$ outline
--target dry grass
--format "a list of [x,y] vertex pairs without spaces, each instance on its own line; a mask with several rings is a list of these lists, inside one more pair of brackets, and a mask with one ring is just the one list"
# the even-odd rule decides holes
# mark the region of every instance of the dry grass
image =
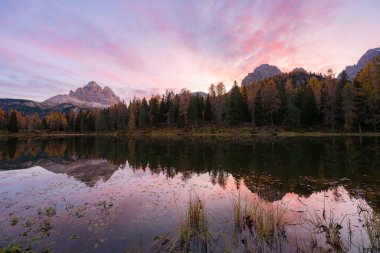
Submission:
[[370,244],[368,250],[370,252],[380,252],[380,216],[372,210],[368,210],[363,208],[359,206],[358,208],[359,210],[359,215],[361,215],[364,219],[364,229],[368,237],[369,242]]
[[[275,250],[281,248],[284,243],[286,238],[285,233],[284,215],[286,208],[280,203],[273,205],[268,204],[264,201],[260,199],[242,200],[239,194],[233,205],[234,215],[235,233],[239,233],[244,246],[246,250],[261,251]],[[246,232],[248,232],[248,237]]]

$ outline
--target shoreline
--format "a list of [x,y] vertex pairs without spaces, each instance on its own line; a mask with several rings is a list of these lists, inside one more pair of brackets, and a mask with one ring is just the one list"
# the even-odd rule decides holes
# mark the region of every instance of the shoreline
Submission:
[[238,139],[250,139],[264,137],[279,137],[283,138],[300,137],[375,137],[380,136],[380,132],[365,132],[361,133],[357,132],[344,132],[336,131],[314,130],[303,130],[291,131],[280,129],[276,129],[245,127],[238,127],[234,128],[226,127],[201,127],[193,130],[174,128],[141,129],[132,132],[128,131],[123,131],[105,132],[101,131],[97,132],[84,132],[80,133],[74,132],[60,132],[38,131],[23,131],[15,133],[0,131],[0,138],[10,138],[25,137],[29,138],[38,137],[64,137],[87,136],[112,137],[146,137],[155,139],[164,138],[212,138],[223,139],[227,138]]

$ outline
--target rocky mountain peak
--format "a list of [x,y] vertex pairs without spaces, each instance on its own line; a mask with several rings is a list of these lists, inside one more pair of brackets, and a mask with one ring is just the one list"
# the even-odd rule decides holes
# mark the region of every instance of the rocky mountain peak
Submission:
[[103,93],[109,93],[112,94],[110,93],[114,94],[111,88],[107,86],[105,86],[103,90]]
[[380,47],[377,48],[369,49],[359,60],[356,64],[349,66],[346,67],[345,70],[348,80],[351,80],[351,82],[364,67],[367,63],[376,57],[380,56]]
[[282,72],[275,66],[267,64],[263,64],[255,68],[253,72],[248,74],[242,81],[242,85],[248,85],[253,82],[259,81],[281,74]]
[[291,72],[295,73],[296,72],[308,73],[307,72],[304,68],[298,67],[300,68],[294,68]]
[[95,108],[101,108],[108,107],[114,104],[121,102],[120,98],[112,91],[112,89],[107,86],[104,87],[104,89],[100,86],[93,80],[83,87],[79,88],[74,91],[71,90],[68,95],[58,95],[54,97],[50,98],[43,103],[52,105],[51,104],[55,105],[65,103],[72,104],[80,107]]
[[101,92],[102,90],[102,88],[94,81],[89,82],[87,85],[86,84],[83,88],[83,89],[96,92]]

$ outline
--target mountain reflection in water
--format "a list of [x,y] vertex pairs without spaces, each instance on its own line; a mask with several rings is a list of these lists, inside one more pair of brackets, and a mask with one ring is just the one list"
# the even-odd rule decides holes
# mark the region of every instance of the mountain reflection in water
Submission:
[[[62,252],[73,250],[87,252],[122,251],[126,244],[138,245],[140,240],[147,244],[156,236],[176,228],[180,211],[184,210],[190,194],[197,193],[205,198],[206,204],[212,214],[223,220],[232,215],[231,202],[238,194],[261,199],[268,205],[285,202],[288,210],[285,219],[290,223],[297,223],[306,212],[318,212],[322,217],[322,206],[327,212],[334,211],[336,219],[342,219],[348,213],[353,214],[360,205],[379,211],[380,205],[379,145],[376,138],[310,138],[266,139],[247,142],[175,140],[129,139],[102,137],[71,137],[63,138],[7,139],[0,141],[0,179],[0,222],[7,225],[0,232],[0,238],[10,237],[8,241],[16,240],[25,228],[10,225],[9,217],[27,217],[41,212],[41,208],[54,206],[55,210],[53,228],[48,237],[41,237],[40,241],[60,248]],[[299,240],[303,233],[290,226],[287,234],[290,239]],[[67,241],[72,234],[80,235],[80,240]],[[362,225],[353,219],[352,226]],[[347,234],[347,228],[343,227],[342,233]],[[38,224],[39,217],[33,221]]]
[[357,138],[297,138],[277,140],[273,139],[259,140],[255,142],[240,142],[236,143],[225,141],[181,141],[145,140],[91,137],[73,137],[71,138],[22,139],[15,138],[0,142],[0,169],[6,170],[28,168],[34,166],[39,166],[56,173],[65,173],[91,186],[100,180],[107,181],[119,167],[127,164],[134,170],[150,168],[153,173],[164,173],[169,179],[180,173],[184,181],[195,174],[208,173],[213,184],[219,183],[223,188],[227,174],[233,175],[237,188],[242,181],[254,192],[261,190],[270,191],[271,200],[280,199],[286,192],[292,192],[306,196],[317,190],[322,190],[334,185],[344,185],[353,189],[365,187],[373,191],[367,191],[368,196],[376,207],[380,207],[379,183],[380,177],[380,146],[376,138],[365,138],[361,140]]

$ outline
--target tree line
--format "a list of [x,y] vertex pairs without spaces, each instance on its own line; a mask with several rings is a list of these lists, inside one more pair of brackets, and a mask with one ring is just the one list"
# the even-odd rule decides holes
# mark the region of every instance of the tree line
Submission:
[[192,128],[204,125],[230,126],[247,125],[256,127],[275,126],[287,129],[317,129],[328,128],[332,130],[339,129],[347,131],[377,130],[380,120],[380,58],[375,58],[366,65],[353,81],[349,81],[344,71],[338,79],[330,68],[326,75],[311,73],[301,70],[283,74],[262,81],[254,82],[246,86],[238,86],[236,82],[228,92],[222,82],[215,85],[211,84],[206,95],[194,93],[187,89],[183,89],[177,94],[168,90],[162,95],[154,95],[149,98],[135,98],[127,104],[123,102],[104,109],[78,110],[72,110],[68,113],[54,112],[42,117],[37,114],[26,115],[14,110],[7,112],[0,109],[0,129],[16,132],[20,130],[43,130],[84,132],[107,131],[134,131],[138,129],[148,129],[160,127]]

